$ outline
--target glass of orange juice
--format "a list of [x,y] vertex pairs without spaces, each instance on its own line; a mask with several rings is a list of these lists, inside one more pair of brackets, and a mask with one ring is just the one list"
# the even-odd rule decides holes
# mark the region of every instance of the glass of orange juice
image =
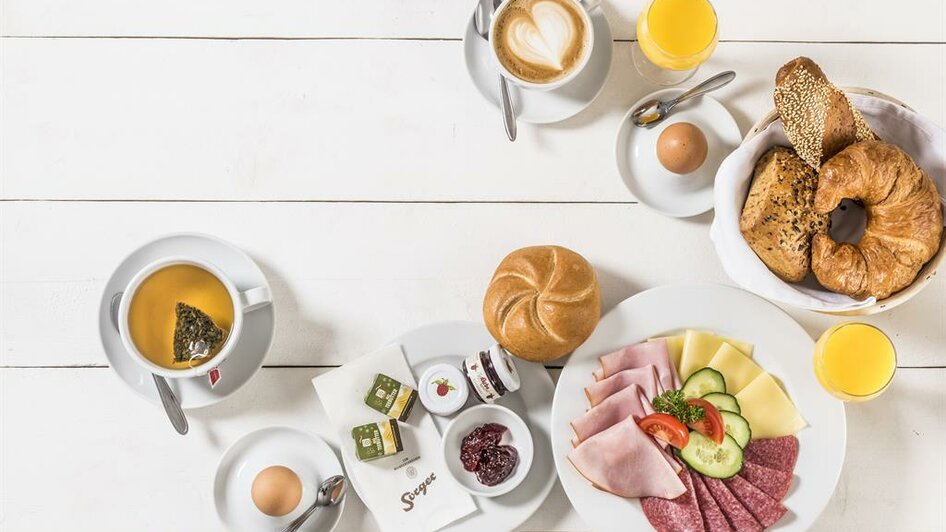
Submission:
[[891,383],[897,366],[896,351],[889,337],[877,328],[868,324],[852,322],[845,322],[834,326],[821,335],[816,344],[814,356],[814,367],[816,375],[822,386],[831,394],[845,401],[860,402],[872,399],[880,395]]
[[708,59],[715,49],[718,41],[718,26],[716,12],[709,0],[652,0],[642,11],[637,20],[637,41],[632,50],[635,66],[642,76],[657,84],[666,86],[678,84],[692,77],[700,65]]

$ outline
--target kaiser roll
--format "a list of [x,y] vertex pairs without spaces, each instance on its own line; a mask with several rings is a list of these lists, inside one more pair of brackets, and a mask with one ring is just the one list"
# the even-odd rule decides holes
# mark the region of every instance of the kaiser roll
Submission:
[[491,334],[509,353],[529,361],[546,362],[570,353],[587,339],[596,327],[600,317],[600,290],[594,269],[581,255],[560,246],[536,246],[519,249],[506,256],[496,270],[485,295],[483,309],[485,323]]

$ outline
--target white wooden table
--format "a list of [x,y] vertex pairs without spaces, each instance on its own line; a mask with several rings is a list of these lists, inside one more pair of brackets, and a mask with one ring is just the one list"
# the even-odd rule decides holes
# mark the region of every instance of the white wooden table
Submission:
[[[685,279],[727,282],[707,235],[710,214],[687,220],[667,219],[636,203],[616,173],[611,152],[618,121],[630,104],[654,88],[636,75],[630,59],[633,21],[644,0],[607,0],[605,8],[616,40],[612,71],[604,92],[588,110],[558,125],[521,126],[517,143],[506,141],[499,114],[482,100],[466,76],[459,41],[472,1],[420,0],[84,0],[1,0],[0,5],[0,382],[0,531],[218,530],[210,483],[219,454],[240,435],[265,425],[286,424],[325,434],[324,414],[308,380],[382,344],[405,330],[439,320],[480,320],[481,294],[502,255],[525,244],[558,243],[580,251],[598,268],[607,309],[643,288]],[[161,411],[130,393],[108,368],[97,337],[96,309],[105,281],[124,255],[145,241],[175,230],[210,232],[241,246],[258,261],[273,284],[278,318],[276,340],[261,372],[239,393],[217,406],[190,412],[191,434],[176,436]],[[756,2],[716,0],[723,42],[702,73],[733,68],[740,77],[718,95],[744,131],[771,106],[772,79],[779,65],[797,55],[810,55],[840,84],[874,88],[903,100],[941,125],[946,124],[946,13],[942,0],[792,0]],[[822,530],[928,531],[945,528],[946,278],[941,274],[924,292],[902,307],[867,319],[894,336],[901,366],[892,388],[879,401],[848,407],[848,455],[838,490],[816,527]],[[542,509],[521,528],[528,530],[580,530],[586,528],[557,485]],[[353,497],[340,530],[373,530],[377,525]],[[838,319],[802,311],[788,310],[815,337]]]

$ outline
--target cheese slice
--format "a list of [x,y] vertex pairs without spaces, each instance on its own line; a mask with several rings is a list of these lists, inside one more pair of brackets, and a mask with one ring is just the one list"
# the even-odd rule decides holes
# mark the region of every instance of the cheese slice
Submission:
[[666,340],[669,354],[672,362],[676,368],[680,368],[680,361],[683,349],[685,335],[677,335],[675,336],[669,336],[652,338],[648,341]]
[[726,392],[731,395],[735,395],[764,371],[755,362],[729,343],[724,341],[708,364],[708,366],[718,371],[723,375],[726,385]]
[[762,373],[735,395],[742,411],[741,414],[749,423],[753,439],[772,438],[794,434],[807,425],[791,400],[773,376],[767,373]]
[[713,357],[724,342],[730,344],[747,356],[751,356],[752,345],[744,342],[702,331],[688,329],[685,333],[683,348],[678,371],[680,378],[684,381],[693,373],[707,366]]

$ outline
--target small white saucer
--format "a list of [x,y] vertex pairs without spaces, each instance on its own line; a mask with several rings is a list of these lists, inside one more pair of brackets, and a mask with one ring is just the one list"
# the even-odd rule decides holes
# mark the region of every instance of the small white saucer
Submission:
[[[228,530],[236,532],[270,532],[281,529],[298,516],[314,501],[319,485],[330,476],[345,474],[334,451],[318,436],[291,427],[270,427],[249,433],[238,440],[224,453],[218,466],[214,482],[214,500],[219,518]],[[297,473],[303,485],[302,498],[297,508],[284,517],[269,517],[257,509],[251,498],[251,486],[257,474],[262,470],[273,465],[282,465]],[[328,532],[334,529],[340,519],[348,494],[337,506],[322,508],[309,518],[299,530],[309,532]]]
[[[717,100],[705,95],[682,103],[661,123],[650,129],[635,126],[630,119],[631,112],[642,103],[652,99],[670,100],[682,93],[686,89],[674,88],[657,91],[644,97],[633,105],[623,119],[618,129],[615,152],[618,170],[626,186],[639,201],[666,215],[674,217],[688,217],[698,215],[713,208],[714,196],[714,179],[718,168],[724,159],[741,144],[742,137],[739,128],[731,114]],[[665,169],[656,158],[656,141],[662,131],[668,126],[677,122],[691,122],[702,130],[707,139],[708,153],[705,161],[695,172],[685,175],[677,175]]]
[[[170,256],[191,256],[210,262],[226,273],[240,290],[269,285],[264,274],[251,258],[241,250],[229,243],[212,236],[190,233],[167,235],[144,245],[134,251],[119,264],[106,285],[99,308],[99,328],[102,345],[112,370],[139,395],[157,405],[161,405],[152,376],[129,356],[111,319],[110,304],[112,297],[125,289],[129,281],[140,269],[156,260]],[[221,379],[213,389],[206,377],[166,379],[184,409],[199,408],[217,403],[233,393],[251,379],[261,366],[272,342],[275,320],[273,304],[246,314],[240,342],[225,362],[220,365]]]
[[[526,90],[509,82],[510,95],[517,119],[522,122],[540,124],[559,122],[573,116],[588,107],[601,91],[609,74],[613,50],[612,36],[606,17],[598,8],[590,17],[594,28],[593,52],[583,71],[573,80],[558,89],[547,91]],[[471,19],[468,23],[463,39],[463,46],[466,66],[473,83],[486,100],[497,108],[497,120],[501,120],[499,109],[499,73],[494,64],[488,42],[478,34]]]

